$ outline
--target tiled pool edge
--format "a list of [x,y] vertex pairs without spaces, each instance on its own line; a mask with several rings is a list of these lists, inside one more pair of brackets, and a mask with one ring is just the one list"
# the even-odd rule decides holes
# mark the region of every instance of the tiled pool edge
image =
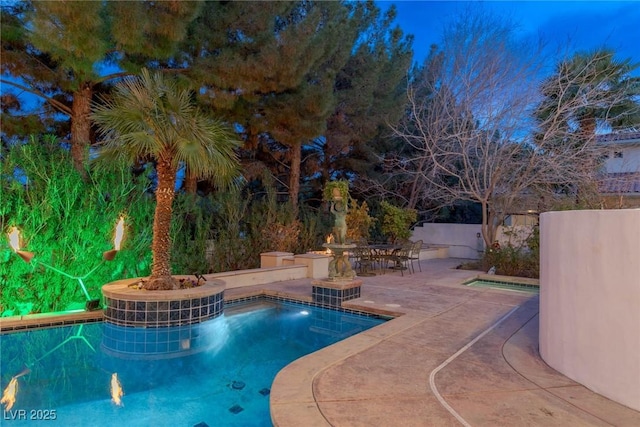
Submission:
[[[84,311],[25,315],[0,318],[0,335],[17,332],[23,332],[29,330],[65,326],[83,323],[92,323],[105,321],[104,310],[97,310],[93,311]],[[311,298],[306,298],[299,295],[291,295],[257,289],[241,295],[225,297],[224,308],[231,307],[244,303],[265,300],[282,301],[335,310],[346,313],[389,319],[397,317],[400,313],[376,310],[368,310],[344,307],[337,307],[327,304],[313,302]]]
[[33,314],[0,318],[0,334],[16,332],[21,332],[29,330],[36,329],[55,327],[71,325],[83,323],[92,323],[104,321],[104,314],[103,310],[96,310],[94,311],[64,312],[60,313]]

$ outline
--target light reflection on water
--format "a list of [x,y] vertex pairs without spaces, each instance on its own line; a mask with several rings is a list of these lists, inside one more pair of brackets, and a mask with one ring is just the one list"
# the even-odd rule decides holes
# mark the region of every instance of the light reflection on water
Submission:
[[[265,301],[228,308],[223,316],[200,324],[168,328],[134,328],[98,323],[1,335],[0,386],[5,387],[16,373],[28,366],[32,372],[20,378],[19,391],[11,413],[4,413],[2,425],[50,425],[51,421],[15,420],[16,411],[55,410],[58,425],[73,426],[110,426],[120,420],[127,426],[192,426],[202,422],[212,426],[270,426],[269,395],[272,380],[278,371],[295,359],[383,322],[383,320],[296,304]],[[111,400],[109,384],[113,373],[117,374],[123,390],[122,406],[116,406]]]

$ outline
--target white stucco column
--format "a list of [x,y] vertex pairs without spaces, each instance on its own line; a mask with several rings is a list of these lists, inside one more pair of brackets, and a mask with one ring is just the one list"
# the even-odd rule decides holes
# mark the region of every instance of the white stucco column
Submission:
[[542,214],[540,226],[541,240],[540,310],[540,355],[551,367],[596,392],[636,410],[640,410],[640,209],[623,210],[602,210],[550,212]]

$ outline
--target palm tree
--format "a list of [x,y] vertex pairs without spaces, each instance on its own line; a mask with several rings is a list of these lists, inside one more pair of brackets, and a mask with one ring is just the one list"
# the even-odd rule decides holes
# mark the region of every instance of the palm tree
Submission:
[[619,61],[614,58],[615,52],[608,49],[601,49],[587,53],[576,53],[573,57],[559,63],[554,74],[545,81],[541,88],[542,100],[535,113],[540,130],[535,137],[539,146],[554,153],[556,157],[573,156],[580,182],[576,181],[566,189],[575,194],[577,204],[590,203],[590,196],[597,196],[598,174],[601,168],[604,148],[596,143],[596,130],[601,127],[616,129],[638,126],[640,122],[640,78],[632,75],[638,64],[633,64],[630,59]]
[[156,205],[154,218],[152,247],[153,259],[151,275],[142,286],[146,289],[176,289],[179,283],[172,278],[170,260],[171,243],[170,229],[177,171],[182,165],[194,175],[205,178],[214,178],[218,184],[224,185],[232,182],[238,171],[238,161],[234,149],[241,144],[232,131],[219,122],[204,115],[192,102],[192,91],[181,87],[176,79],[166,78],[160,73],[151,74],[144,68],[140,77],[126,79],[117,84],[112,97],[102,99],[103,103],[94,107],[93,118],[104,144],[99,153],[99,159],[110,161],[124,160],[130,163],[140,158],[154,158],[157,176]]
[[560,63],[554,75],[547,80],[541,89],[544,99],[537,112],[537,116],[543,125],[549,125],[552,120],[563,121],[566,128],[577,127],[577,134],[584,142],[594,139],[598,124],[605,124],[615,128],[637,126],[640,122],[640,108],[637,100],[640,95],[640,78],[630,75],[640,64],[632,64],[629,59],[617,62],[614,58],[615,52],[607,49],[601,49],[590,53],[578,53],[568,60]]

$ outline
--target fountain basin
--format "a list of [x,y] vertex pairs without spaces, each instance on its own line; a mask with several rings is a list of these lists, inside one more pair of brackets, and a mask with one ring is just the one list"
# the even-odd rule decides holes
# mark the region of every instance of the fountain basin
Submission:
[[[218,316],[223,313],[225,284],[219,280],[209,280],[199,286],[187,289],[150,291],[129,286],[141,281],[139,278],[121,280],[104,285],[102,289],[105,305],[104,318],[106,322],[124,326],[147,327],[161,327],[186,325],[201,322]],[[179,279],[186,276],[174,276]]]

